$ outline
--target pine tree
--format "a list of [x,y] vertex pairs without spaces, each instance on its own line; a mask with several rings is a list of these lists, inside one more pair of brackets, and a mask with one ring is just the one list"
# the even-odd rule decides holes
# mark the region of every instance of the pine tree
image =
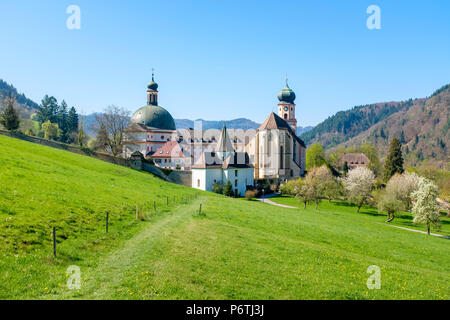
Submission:
[[39,107],[37,114],[37,118],[38,120],[41,124],[49,120],[52,123],[58,123],[58,119],[59,107],[56,98],[45,95],[41,102],[41,104]]
[[6,107],[2,114],[0,116],[0,122],[6,129],[10,131],[17,130],[19,127],[20,121],[18,113],[14,107],[14,99],[12,98],[8,98]]
[[69,139],[69,132],[70,134],[69,127],[69,118],[68,107],[67,103],[63,100],[59,108],[58,113],[58,125],[61,130],[61,135],[60,140],[63,142],[67,142]]
[[402,154],[400,141],[398,139],[394,138],[391,142],[388,155],[387,156],[384,168],[384,179],[386,182],[396,173],[402,174],[404,171],[403,165],[404,161]]
[[79,123],[79,117],[74,107],[71,107],[68,117],[68,126],[69,132],[76,132],[78,131]]
[[225,196],[232,197],[234,196],[234,194],[231,182],[230,181],[229,179],[223,189],[223,193]]
[[343,175],[346,176],[347,176],[349,170],[348,163],[347,161],[344,162],[343,171]]

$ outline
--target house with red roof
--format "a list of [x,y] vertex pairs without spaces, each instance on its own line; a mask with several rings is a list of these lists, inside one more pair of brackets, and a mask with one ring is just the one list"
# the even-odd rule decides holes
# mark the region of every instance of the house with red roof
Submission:
[[183,152],[183,149],[177,141],[168,141],[154,152],[151,157],[154,161],[156,166],[163,168],[173,169],[180,170],[191,170],[191,157],[185,156]]

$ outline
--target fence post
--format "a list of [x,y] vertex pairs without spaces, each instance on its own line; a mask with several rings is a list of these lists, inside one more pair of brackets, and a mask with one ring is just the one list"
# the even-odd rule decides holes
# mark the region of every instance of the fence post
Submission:
[[169,205],[169,198],[170,197],[166,196],[166,205]]
[[53,227],[53,252],[55,258],[56,256],[56,229],[57,228]]
[[109,213],[107,210],[106,215],[106,233],[108,233],[108,229],[109,219]]
[[200,216],[202,213],[202,204],[200,204],[199,213]]

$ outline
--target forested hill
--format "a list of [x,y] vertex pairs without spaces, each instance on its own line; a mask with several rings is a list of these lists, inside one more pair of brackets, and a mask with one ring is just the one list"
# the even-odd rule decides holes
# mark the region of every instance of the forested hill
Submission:
[[[371,104],[362,106],[358,106],[346,111],[341,111],[330,117],[309,131],[301,135],[301,138],[309,145],[316,142],[323,144],[325,148],[331,148],[344,143],[361,134],[376,125],[383,122],[394,114],[403,114],[412,108],[420,107],[426,104],[431,98],[444,94],[450,89],[448,84],[435,92],[430,98],[412,99],[400,102],[390,102]],[[384,138],[388,136],[382,129],[379,134]],[[400,122],[399,127],[405,124]]]
[[23,93],[19,93],[15,87],[0,79],[0,110],[5,104],[5,99],[10,96],[14,97],[18,106],[22,117],[29,118],[30,114],[34,113],[38,108],[38,104],[31,100],[26,97]]
[[348,139],[338,146],[351,147],[366,144],[370,144],[375,146],[379,152],[380,156],[386,155],[389,146],[389,142],[394,138],[398,138],[403,146],[404,157],[408,164],[415,165],[425,160],[443,168],[446,167],[450,160],[449,148],[450,144],[450,84],[436,91],[430,98],[414,100],[412,106],[406,107],[373,125],[367,130],[360,132],[359,134]]
[[416,103],[422,103],[423,99],[419,99],[413,100],[412,99],[402,102],[392,102],[371,104],[362,106],[358,106],[346,111],[341,111],[330,117],[309,131],[300,136],[308,145],[318,142],[324,145],[325,148],[330,148],[338,145],[365,131],[377,123],[385,119],[396,112],[407,110]]

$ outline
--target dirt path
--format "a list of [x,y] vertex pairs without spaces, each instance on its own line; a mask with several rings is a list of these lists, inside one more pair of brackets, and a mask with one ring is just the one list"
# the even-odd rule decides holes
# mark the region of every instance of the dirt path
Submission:
[[270,194],[272,195],[267,195],[263,197],[255,199],[258,201],[272,205],[285,208],[293,209],[297,209],[297,207],[290,206],[277,203],[274,202],[270,200],[270,198],[277,197],[280,195],[278,194]]
[[154,254],[157,242],[161,239],[164,232],[168,229],[173,228],[187,221],[197,209],[201,200],[201,198],[186,206],[181,206],[174,209],[174,213],[167,213],[167,217],[158,217],[155,222],[149,222],[146,227],[132,238],[124,242],[120,248],[102,257],[95,267],[90,270],[82,270],[83,276],[82,289],[79,291],[70,291],[64,290],[63,295],[47,296],[44,299],[109,299],[120,288],[122,283],[128,280],[133,269],[136,265],[145,266]]
[[[385,225],[396,228],[408,231],[420,233],[425,234],[427,234],[427,232],[419,230],[407,228],[406,227],[402,227],[398,226],[385,224],[381,223],[378,223],[384,225]],[[440,238],[450,239],[450,237],[443,235],[438,234],[430,233],[431,236],[442,237]]]

